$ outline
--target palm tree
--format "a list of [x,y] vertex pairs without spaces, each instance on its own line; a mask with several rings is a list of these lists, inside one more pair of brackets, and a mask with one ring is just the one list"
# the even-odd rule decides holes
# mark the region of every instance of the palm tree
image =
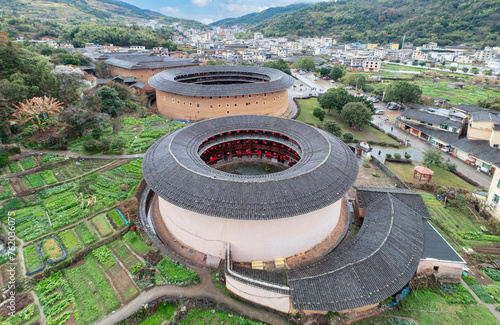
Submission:
[[38,127],[40,129],[49,117],[59,112],[63,108],[63,104],[54,98],[45,96],[43,97],[34,97],[29,100],[25,103],[19,102],[18,105],[12,105],[17,111],[12,115],[19,119],[20,124],[24,124],[29,121],[33,121]]

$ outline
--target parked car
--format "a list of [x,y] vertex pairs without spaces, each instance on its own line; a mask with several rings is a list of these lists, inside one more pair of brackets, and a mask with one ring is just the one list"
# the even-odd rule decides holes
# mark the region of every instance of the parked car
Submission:
[[326,80],[330,80],[330,77],[326,76],[322,79]]
[[377,103],[381,101],[377,98],[376,98],[372,99],[373,104],[374,103]]
[[386,113],[385,112],[383,109],[376,109],[374,112],[374,114],[378,115],[382,115]]
[[352,90],[353,88],[354,87],[348,86],[344,88],[347,90]]

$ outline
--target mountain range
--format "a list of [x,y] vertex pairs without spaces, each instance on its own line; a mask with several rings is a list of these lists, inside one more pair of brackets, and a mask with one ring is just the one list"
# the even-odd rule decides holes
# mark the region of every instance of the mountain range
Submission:
[[72,23],[84,23],[97,22],[103,24],[122,24],[142,19],[148,20],[153,19],[167,24],[177,22],[186,27],[205,29],[207,26],[197,21],[165,16],[161,13],[154,11],[140,8],[123,1],[117,0],[0,0],[0,13],[4,14],[36,19],[47,20],[66,21]]

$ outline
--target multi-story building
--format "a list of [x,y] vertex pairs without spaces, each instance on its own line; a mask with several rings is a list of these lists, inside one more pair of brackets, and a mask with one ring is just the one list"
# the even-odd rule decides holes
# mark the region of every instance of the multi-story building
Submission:
[[379,57],[370,57],[364,61],[364,72],[379,72],[380,70],[381,65],[381,61]]

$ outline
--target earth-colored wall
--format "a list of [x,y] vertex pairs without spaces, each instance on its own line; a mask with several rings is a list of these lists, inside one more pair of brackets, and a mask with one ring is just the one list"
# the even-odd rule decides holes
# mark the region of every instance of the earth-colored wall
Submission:
[[282,117],[288,114],[289,102],[287,90],[263,94],[229,96],[195,97],[185,96],[158,90],[156,92],[157,107],[160,114],[172,119],[176,118],[180,119],[195,120],[199,120],[230,115],[261,115],[278,116]]
[[159,207],[162,219],[174,237],[186,245],[198,251],[225,259],[225,242],[231,243],[233,260],[239,262],[245,262],[261,260],[266,261],[271,261],[278,257],[289,257],[308,250],[326,238],[333,230],[337,226],[340,214],[342,199],[333,204],[313,212],[298,216],[273,220],[237,220],[213,217],[204,215],[181,208],[159,198]]

